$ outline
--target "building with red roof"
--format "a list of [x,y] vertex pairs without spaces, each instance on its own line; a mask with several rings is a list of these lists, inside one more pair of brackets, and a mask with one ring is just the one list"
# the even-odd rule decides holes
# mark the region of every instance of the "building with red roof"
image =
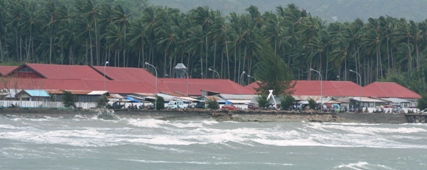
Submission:
[[[9,77],[9,83],[8,88],[58,90],[106,90],[112,93],[121,93],[125,94],[134,93],[155,93],[156,87],[158,92],[171,93],[193,96],[201,96],[202,91],[209,91],[224,94],[256,94],[255,88],[259,87],[256,82],[250,84],[244,87],[228,79],[214,79],[158,78],[143,68],[129,68],[115,67],[71,65],[43,64],[26,63],[20,66],[1,66],[0,71],[4,77]],[[298,80],[293,90],[295,96],[320,96],[321,92],[323,96],[340,97],[355,97],[360,96],[381,98],[390,97],[410,99],[419,99],[419,95],[395,83],[389,82],[376,82],[362,88],[356,83],[349,81],[326,81]],[[6,86],[4,82],[2,86]],[[322,91],[320,88],[322,84]]]
[[[240,85],[228,79],[194,79],[188,78],[188,96],[200,96],[202,90],[206,91],[210,91],[225,94],[254,94],[254,91],[243,87]],[[160,78],[162,84],[171,92],[183,94],[187,94],[187,78]]]
[[[293,89],[292,88],[293,94],[291,95],[298,96],[319,96],[322,94],[323,96],[344,97],[364,96],[369,97],[374,97],[378,95],[374,92],[368,89],[364,89],[356,83],[349,81],[326,81],[304,80],[297,80],[295,85]],[[254,89],[259,87],[257,83],[255,82],[244,87],[250,89]]]
[[166,78],[157,78],[146,70],[142,68],[134,68],[94,66],[68,65],[46,64],[39,64],[27,63],[15,68],[2,76],[8,77],[7,83],[0,86],[8,86],[3,88],[28,89],[61,90],[106,90],[112,93],[128,94],[133,93],[155,93],[157,85],[157,92],[181,94],[187,95],[187,86],[189,96],[201,96],[202,90],[207,91],[211,91],[226,94],[253,94],[253,90],[249,90],[230,80],[226,79],[206,79]]
[[8,74],[18,67],[19,66],[0,66],[0,76],[3,76]]
[[375,82],[370,84],[363,87],[363,90],[366,90],[375,91],[377,95],[374,97],[383,98],[394,98],[413,99],[420,99],[421,97],[420,95],[398,84],[394,82]]
[[88,80],[102,80],[105,78],[100,74],[90,67],[89,66],[75,65],[68,65],[46,64],[39,64],[27,63],[18,67],[7,75],[15,74],[20,78],[34,78],[57,79],[61,79],[61,80],[65,79]]

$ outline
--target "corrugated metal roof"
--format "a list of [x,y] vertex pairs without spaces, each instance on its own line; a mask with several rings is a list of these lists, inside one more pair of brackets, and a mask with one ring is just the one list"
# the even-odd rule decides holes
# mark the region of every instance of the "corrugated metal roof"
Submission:
[[6,75],[8,74],[15,69],[19,67],[20,66],[0,66],[0,75]]
[[383,100],[394,103],[410,103],[410,101],[404,99],[396,98],[380,98]]
[[44,90],[23,90],[31,96],[34,97],[50,97],[50,95]]
[[[295,86],[292,90],[294,90],[293,95],[300,96],[300,95],[313,96],[320,96],[321,93],[324,96],[350,97],[355,96],[377,96],[377,93],[371,90],[362,88],[362,87],[355,83],[350,81],[324,81],[302,80],[297,80]],[[259,88],[258,83],[254,82],[246,86],[247,89]]]
[[62,80],[67,79],[88,80],[104,80],[104,77],[96,71],[90,67],[85,65],[68,65],[46,64],[41,64],[27,63],[20,67],[24,67],[27,66],[35,71],[39,74],[48,79],[58,79]]
[[156,94],[161,97],[166,101],[169,101],[174,99],[177,97],[175,96],[174,96],[166,94],[158,93],[160,94]]
[[87,94],[89,95],[103,95],[108,93],[108,91],[91,91],[91,92]]
[[374,91],[378,94],[377,95],[373,97],[385,98],[399,98],[414,99],[418,99],[422,97],[418,94],[394,82],[374,82],[364,87],[363,90],[367,90]]
[[[16,67],[9,67],[8,69],[16,68],[11,72],[6,74],[11,74],[22,68],[27,67],[35,71],[34,75],[39,78],[16,79],[14,82],[19,81],[23,89],[62,90],[72,91],[79,90],[83,91],[104,90],[114,93],[130,94],[133,93],[155,93],[155,87],[158,87],[157,93],[161,92],[179,94],[182,96],[187,96],[187,87],[189,96],[201,96],[202,90],[217,92],[222,94],[231,95],[242,94],[251,95],[255,94],[254,87],[259,87],[255,82],[245,87],[243,87],[233,81],[226,79],[214,79],[158,78],[156,83],[156,77],[148,72],[144,69],[140,68],[106,67],[106,80],[103,75],[104,66],[96,66],[92,67],[88,66],[73,65],[37,64],[29,63]],[[346,81],[322,81],[322,91],[320,88],[320,81],[315,81],[297,80],[294,95],[303,95],[320,96],[320,90],[324,96],[345,97],[356,97],[360,96],[407,98],[417,99],[421,96],[395,83],[376,82],[363,88],[352,82]],[[12,82],[8,85],[1,84],[0,87],[13,87]],[[6,66],[1,66],[0,71],[4,68]]]
[[341,103],[349,103],[350,102],[350,98],[348,97],[334,97],[335,100]]
[[198,100],[190,97],[183,97],[177,96],[179,97],[175,97],[182,100],[194,101]]
[[124,97],[119,94],[110,94],[110,95],[112,98],[123,99]]
[[[105,73],[106,77],[110,80],[118,81],[139,82],[145,82],[150,83],[154,85],[156,77],[145,69],[141,68],[120,67],[112,67],[108,66],[106,67],[105,68]],[[94,66],[92,67],[102,75],[104,74],[104,66]]]
[[250,95],[234,94],[220,94],[220,98],[221,97],[227,100],[252,100],[253,98],[259,96],[257,95]]
[[210,100],[215,100],[219,103],[225,103],[228,101],[221,98],[218,96],[205,96],[205,99]]
[[365,102],[372,103],[384,103],[384,101],[379,99],[375,99],[366,97],[352,97],[354,98],[350,98],[353,100]]
[[226,100],[234,104],[244,104],[251,103],[251,100]]
[[[253,91],[249,90],[238,84],[228,79],[196,79],[188,78],[188,96],[201,96],[202,90],[208,91],[212,91],[217,92],[223,94],[254,94]],[[178,92],[182,94],[187,94],[187,78],[160,78],[161,81],[167,89],[171,92]]]
[[[29,79],[23,78],[21,79],[16,79],[16,81],[19,81],[23,89],[33,89],[35,86],[37,89],[50,90],[58,90],[63,91],[61,90],[72,91],[85,91],[87,94],[94,90],[99,89],[104,89],[104,81],[94,80],[69,80],[47,79]],[[126,93],[130,94],[131,93],[135,93],[154,92],[155,88],[152,86],[143,82],[134,82],[112,81],[106,81],[106,89],[111,93],[122,93],[122,94]],[[13,86],[13,82],[8,82],[10,83],[9,87]],[[0,84],[1,88],[5,84]]]

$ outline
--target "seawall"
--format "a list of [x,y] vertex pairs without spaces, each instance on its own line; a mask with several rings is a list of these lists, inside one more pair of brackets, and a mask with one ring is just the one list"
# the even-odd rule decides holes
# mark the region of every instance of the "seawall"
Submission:
[[[256,111],[239,110],[235,111],[224,111],[220,110],[216,111],[202,110],[164,110],[160,111],[150,110],[127,110],[114,110],[113,114],[121,118],[136,118],[175,119],[213,118],[220,121],[224,120],[241,121],[264,122],[293,122],[297,121],[316,122],[343,122],[366,123],[407,123],[404,114],[390,114],[368,113],[336,113],[300,112],[278,111],[266,111],[262,110]],[[104,111],[100,109],[87,110],[57,109],[37,109],[9,108],[4,108],[0,110],[0,116],[17,116],[37,118],[50,117],[68,118],[83,117],[91,118],[97,116]]]

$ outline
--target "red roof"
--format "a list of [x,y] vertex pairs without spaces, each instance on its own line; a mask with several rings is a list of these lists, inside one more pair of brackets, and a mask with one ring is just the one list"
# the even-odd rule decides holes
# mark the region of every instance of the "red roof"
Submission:
[[[116,81],[122,81],[137,82],[141,82],[141,81],[150,83],[155,84],[155,79],[156,77],[143,68],[138,68],[118,67],[111,67],[107,66],[106,68],[105,66],[105,74],[108,79]],[[104,74],[104,66],[94,66],[93,68],[96,70],[102,75]]]
[[339,96],[343,97],[354,96],[376,96],[376,93],[373,92],[369,90],[364,90],[362,87],[355,83],[350,81],[321,81],[303,80],[298,80],[295,86],[294,96],[295,95],[319,95],[321,90],[320,87],[320,83],[322,82],[322,92],[323,96]]
[[[224,94],[254,94],[253,90],[250,90],[228,79],[196,79],[188,78],[188,94],[191,96],[200,96],[203,90],[216,92]],[[161,78],[161,83],[165,85],[170,92],[177,92],[183,94],[187,93],[187,78]]]
[[399,98],[414,99],[418,99],[422,97],[418,94],[394,82],[374,82],[364,87],[364,91],[365,90],[375,91],[378,95],[375,97],[384,98],[390,97]]
[[[108,84],[111,86],[106,88],[110,91],[114,88],[118,91],[121,87],[122,88],[120,83],[118,84],[114,82],[120,81],[123,81],[128,82],[135,85],[136,83],[140,83],[142,89],[143,88],[144,88],[143,92],[150,93],[155,93],[156,83],[156,76],[152,74],[146,70],[142,68],[117,67],[107,67],[109,66],[105,67],[105,73],[107,80]],[[158,78],[157,81],[157,88],[158,88],[157,92],[161,92],[164,91],[168,92],[169,91],[167,87],[163,84],[160,78]],[[104,75],[104,66],[94,66],[93,68],[102,75]],[[141,89],[136,89],[138,90],[134,92],[141,92]],[[147,89],[151,89],[149,90],[147,92]],[[151,86],[152,87],[147,87],[147,86]],[[128,91],[128,89],[125,90]],[[117,87],[115,86],[118,85]]]
[[[374,96],[378,95],[370,90],[366,90],[362,88],[357,84],[353,82],[349,81],[325,81],[303,80],[297,80],[294,89],[293,95],[304,95],[308,96],[313,95],[319,95],[322,93],[323,96],[340,96],[344,97],[351,96]],[[255,82],[246,86],[247,90],[248,89],[258,88],[258,84]]]
[[[113,93],[154,93],[156,85],[159,92],[187,94],[187,79],[183,78],[158,78],[156,83],[156,77],[145,70],[141,68],[105,67],[106,76],[104,79],[104,66],[93,66],[95,67],[76,65],[35,64],[28,63],[17,67],[1,66],[0,71],[7,70],[1,73],[11,74],[25,68],[35,72],[27,72],[32,75],[27,78],[13,78],[8,80],[11,84],[7,88],[36,89],[43,89],[47,90],[51,89],[68,90],[104,90],[104,83],[107,90]],[[324,96],[359,96],[362,91],[362,96],[379,97],[417,98],[421,98],[419,95],[395,83],[373,83],[361,89],[357,84],[349,81],[322,81],[322,92]],[[228,79],[194,79],[190,78],[188,81],[188,95],[195,96],[201,95],[201,90],[216,92],[226,94],[256,94],[253,88],[259,87],[255,82],[244,87]],[[298,80],[294,89],[294,95],[320,95],[320,81],[316,81]],[[20,83],[12,83],[17,80]],[[16,86],[18,87],[11,87],[11,85]]]
[[6,75],[13,71],[15,69],[19,67],[17,66],[0,66],[0,75]]
[[100,74],[89,66],[77,65],[68,65],[46,64],[38,64],[28,63],[19,67],[18,70],[21,68],[26,67],[26,66],[30,68],[36,72],[43,77],[49,79],[63,79],[61,80],[68,79],[89,80],[104,80],[104,78],[102,74]]
[[[68,79],[64,80],[56,79],[41,79],[19,78],[14,78],[9,81],[7,88],[16,89],[33,89],[56,90],[104,90],[104,81],[100,80],[84,80]],[[155,89],[154,87],[146,83],[142,82],[135,82],[113,81],[105,81],[105,86],[108,91],[112,93],[154,93]],[[0,84],[0,88],[5,88],[4,84]]]

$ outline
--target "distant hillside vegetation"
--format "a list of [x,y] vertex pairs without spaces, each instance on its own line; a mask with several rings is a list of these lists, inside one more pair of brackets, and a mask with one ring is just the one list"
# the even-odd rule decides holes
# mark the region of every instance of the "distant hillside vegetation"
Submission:
[[314,16],[318,16],[328,21],[332,21],[336,20],[341,22],[346,21],[352,21],[357,18],[364,20],[366,20],[371,17],[376,19],[380,16],[389,16],[397,18],[406,18],[407,20],[422,21],[427,18],[427,14],[424,9],[427,9],[427,0],[261,0],[215,0],[211,1],[203,0],[149,0],[150,4],[158,6],[164,6],[181,9],[182,13],[200,6],[208,6],[212,9],[221,11],[223,15],[227,15],[232,12],[240,13],[244,13],[246,8],[247,8],[251,5],[257,6],[261,12],[270,11],[275,11],[276,7],[280,5],[284,7],[289,3],[293,3],[301,9],[305,9]]

